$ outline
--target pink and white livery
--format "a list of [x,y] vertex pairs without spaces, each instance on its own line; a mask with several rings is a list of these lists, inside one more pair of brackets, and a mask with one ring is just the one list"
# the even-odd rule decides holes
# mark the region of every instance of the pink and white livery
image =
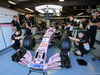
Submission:
[[[47,54],[46,56],[49,44],[51,41],[54,36],[55,38],[55,34],[56,30],[54,27],[52,27],[48,29],[44,35],[42,40],[39,46],[33,59],[32,60],[32,56],[30,52],[31,51],[26,51],[26,53],[22,56],[24,57],[21,57],[19,61],[18,62],[18,63],[31,68],[36,69],[44,69],[42,70],[51,69],[61,69],[62,67],[62,61],[63,61],[67,62],[64,60],[66,59],[62,60],[62,56],[61,53],[58,53],[54,55],[51,57],[50,58],[47,64],[46,62]],[[67,57],[68,55],[69,51],[68,53],[67,51]],[[66,56],[65,58],[67,58]],[[67,65],[68,67],[68,64]]]

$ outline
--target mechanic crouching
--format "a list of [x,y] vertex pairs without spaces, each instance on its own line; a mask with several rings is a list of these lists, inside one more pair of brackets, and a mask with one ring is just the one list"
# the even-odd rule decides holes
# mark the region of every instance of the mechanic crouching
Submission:
[[90,50],[89,41],[84,35],[85,34],[81,31],[79,32],[78,33],[78,38],[69,37],[70,39],[75,41],[76,46],[78,46],[78,50],[75,50],[74,53],[75,55],[80,56],[85,56],[85,54],[88,54]]
[[22,44],[23,42],[22,37],[24,37],[20,35],[21,32],[20,31],[16,31],[12,36],[12,41],[13,39],[14,43],[12,46],[16,51],[20,51],[22,48]]

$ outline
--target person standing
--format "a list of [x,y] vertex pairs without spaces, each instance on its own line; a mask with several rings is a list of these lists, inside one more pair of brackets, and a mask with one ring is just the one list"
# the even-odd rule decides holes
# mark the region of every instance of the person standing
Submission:
[[62,32],[63,34],[66,24],[63,19],[62,22]]
[[66,26],[67,29],[68,27],[67,32],[67,36],[72,36],[72,32],[74,29],[75,22],[74,21],[74,17],[72,16],[70,16],[70,20],[69,25]]
[[41,25],[43,30],[46,29],[46,22],[45,21],[41,21]]
[[[94,47],[95,37],[96,37],[96,33],[97,33],[97,26],[98,24],[100,22],[97,16],[98,16],[98,14],[99,12],[97,10],[96,11],[95,10],[93,16],[89,19],[89,22],[87,27],[87,35],[86,35],[88,39],[90,39],[90,47],[94,49],[97,49]],[[97,25],[92,25],[94,23],[95,24],[96,23]],[[90,38],[91,38],[91,39]]]
[[82,29],[86,29],[87,23],[86,19],[84,17],[80,23],[80,28]]
[[11,21],[12,28],[14,32],[14,34],[17,30],[20,31],[20,36],[21,34],[21,30],[20,25],[17,20],[18,20],[18,16],[14,15],[13,18],[12,23]]
[[56,20],[55,26],[58,31],[59,25],[60,25],[58,20]]
[[44,21],[44,29],[46,29],[46,21]]
[[24,23],[26,27],[26,34],[27,36],[32,35],[32,22],[31,22],[29,14],[26,14],[25,17],[25,23]]

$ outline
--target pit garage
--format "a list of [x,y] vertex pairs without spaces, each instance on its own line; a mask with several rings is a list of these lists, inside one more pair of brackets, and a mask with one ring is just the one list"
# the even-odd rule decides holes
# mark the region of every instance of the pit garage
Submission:
[[98,0],[46,0],[1,0],[0,3],[0,75],[62,75],[100,75],[100,68],[99,70],[100,64],[100,13],[100,1]]

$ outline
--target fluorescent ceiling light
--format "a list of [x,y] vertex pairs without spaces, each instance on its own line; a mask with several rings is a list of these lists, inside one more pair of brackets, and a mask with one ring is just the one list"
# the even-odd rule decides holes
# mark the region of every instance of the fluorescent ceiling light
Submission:
[[48,10],[49,13],[53,13],[53,10],[51,9]]
[[11,4],[16,5],[16,3],[12,1],[9,0],[8,2]]
[[85,13],[79,13],[78,16],[82,15],[83,14]]
[[24,8],[29,11],[34,12],[34,11],[28,8]]
[[62,2],[63,1],[65,0],[58,0]]
[[42,16],[44,15],[40,14],[38,15]]
[[39,11],[41,13],[46,13],[42,10],[36,10]]
[[33,12],[35,11],[31,10],[29,11]]
[[29,8],[25,8],[27,10],[31,10]]
[[60,16],[62,14],[57,14],[55,15]]

